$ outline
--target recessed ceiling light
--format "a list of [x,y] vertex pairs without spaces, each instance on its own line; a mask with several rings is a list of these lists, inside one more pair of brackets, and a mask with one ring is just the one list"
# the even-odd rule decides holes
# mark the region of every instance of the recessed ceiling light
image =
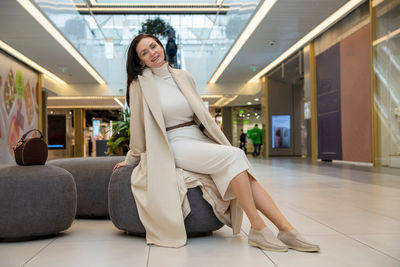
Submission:
[[259,101],[259,98],[255,98],[254,101]]
[[253,103],[251,102],[246,103],[249,105],[250,105]]

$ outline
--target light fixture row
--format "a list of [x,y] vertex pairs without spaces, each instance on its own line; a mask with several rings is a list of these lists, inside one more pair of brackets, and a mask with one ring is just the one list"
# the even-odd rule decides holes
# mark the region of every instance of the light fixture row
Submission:
[[[49,108],[58,108],[67,107],[69,106],[64,106],[54,105],[55,103],[51,101],[55,101],[74,100],[114,100],[118,105],[124,109],[125,105],[121,101],[125,101],[125,97],[117,96],[49,96],[48,99],[53,105],[53,107],[50,103]],[[102,106],[96,105],[86,105],[83,107],[89,107],[91,108],[96,107],[100,107],[104,108],[108,105],[100,105]],[[109,106],[109,107],[113,107],[111,106]]]
[[238,97],[238,95],[234,95],[230,97],[223,97],[216,102],[212,105],[209,106],[215,106],[222,107],[227,105],[233,101]]
[[95,0],[90,0],[89,3],[85,2],[79,3],[72,3],[76,10],[82,13],[86,12],[90,12],[94,13],[98,12],[103,14],[106,13],[134,13],[138,12],[143,13],[167,13],[171,12],[176,13],[185,13],[189,12],[202,13],[227,13],[234,4],[230,3],[226,3],[225,4],[223,0],[219,0],[214,3],[200,3],[202,2],[194,3],[137,3],[115,2],[100,2],[100,3]]
[[186,8],[160,7],[152,8],[130,7],[82,7],[78,7],[78,5],[75,9],[80,12],[95,12],[93,13],[99,12],[103,13],[107,12],[109,13],[118,12],[122,13],[137,12],[151,13],[156,11],[157,12],[199,12],[197,13],[204,12],[210,12],[214,13],[219,12],[227,12],[231,9],[227,8],[222,8],[218,7],[212,8],[202,8],[190,7]]
[[[155,6],[162,7],[166,7],[187,6],[212,6],[210,7],[223,5],[224,6],[228,6],[228,7],[232,5],[231,3],[222,3],[225,1],[221,0],[218,0],[214,3],[204,2],[190,3],[161,3],[163,2],[155,3],[138,3],[116,2],[117,1],[109,2],[98,2],[95,0],[90,0],[90,5],[95,7],[98,6],[121,6],[126,7],[124,6],[135,7],[151,7]],[[74,5],[82,5],[82,3],[74,3]]]

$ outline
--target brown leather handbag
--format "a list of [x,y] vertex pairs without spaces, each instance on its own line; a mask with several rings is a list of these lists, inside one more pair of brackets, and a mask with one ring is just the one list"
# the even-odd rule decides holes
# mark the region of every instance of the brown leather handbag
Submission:
[[[20,165],[44,165],[47,159],[48,153],[48,147],[46,143],[43,139],[43,135],[40,131],[36,129],[32,129],[24,134],[13,149],[14,149],[14,152],[16,163]],[[34,132],[32,131],[37,131],[40,135],[40,137],[36,137],[26,138],[29,133]]]

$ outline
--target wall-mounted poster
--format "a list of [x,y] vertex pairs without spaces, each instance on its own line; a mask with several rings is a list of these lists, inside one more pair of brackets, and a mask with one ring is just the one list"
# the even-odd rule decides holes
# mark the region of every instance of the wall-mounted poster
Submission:
[[276,149],[277,148],[290,148],[291,144],[291,138],[290,134],[291,126],[291,122],[290,115],[272,115],[272,148]]
[[39,119],[38,86],[38,73],[15,60],[15,59],[0,51],[0,152],[0,164],[3,164],[15,162],[14,157],[13,147],[22,135],[29,130],[34,128],[38,128]]

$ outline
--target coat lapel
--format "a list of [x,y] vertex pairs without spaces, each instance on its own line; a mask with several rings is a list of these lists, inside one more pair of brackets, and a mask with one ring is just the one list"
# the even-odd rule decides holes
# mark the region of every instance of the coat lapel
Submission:
[[138,76],[139,81],[142,93],[148,105],[148,106],[165,138],[166,138],[166,130],[160,102],[156,84],[154,80],[153,75],[150,69],[146,68],[141,75]]

